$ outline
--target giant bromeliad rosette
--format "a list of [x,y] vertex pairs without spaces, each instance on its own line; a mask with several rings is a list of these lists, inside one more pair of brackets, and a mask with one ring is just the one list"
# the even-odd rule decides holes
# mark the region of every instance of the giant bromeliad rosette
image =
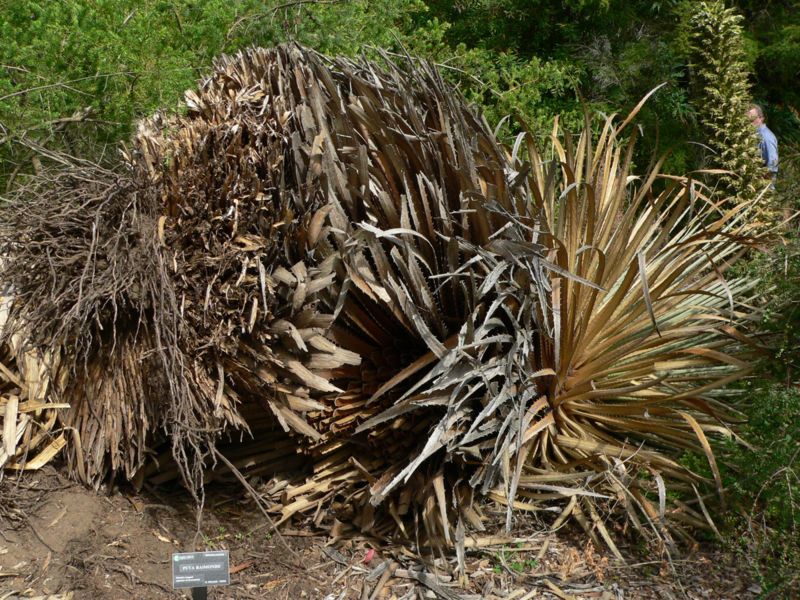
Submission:
[[[728,435],[737,415],[726,385],[748,373],[749,281],[725,279],[725,271],[742,254],[755,227],[753,205],[715,205],[691,179],[660,176],[658,166],[638,178],[632,175],[633,129],[611,119],[572,138],[557,126],[539,147],[527,133],[509,150],[429,65],[409,59],[403,66],[327,58],[295,45],[223,57],[197,91],[187,92],[187,113],[145,120],[115,171],[81,161],[43,175],[16,191],[2,208],[4,262],[1,277],[12,285],[15,299],[6,330],[28,340],[21,351],[46,350],[59,358],[50,395],[71,407],[58,417],[69,431],[68,460],[74,475],[96,485],[110,473],[159,482],[181,474],[192,490],[219,473],[216,451],[247,473],[273,476],[261,491],[286,518],[299,513],[345,517],[377,535],[409,534],[414,522],[431,542],[460,542],[467,527],[482,528],[480,498],[488,497],[518,509],[556,508],[611,541],[598,514],[617,504],[637,527],[705,523],[702,498],[696,509],[669,500],[667,489],[691,488],[703,480],[676,460],[686,449],[704,454],[719,485],[711,439]],[[155,463],[149,457],[167,441],[171,449]]]

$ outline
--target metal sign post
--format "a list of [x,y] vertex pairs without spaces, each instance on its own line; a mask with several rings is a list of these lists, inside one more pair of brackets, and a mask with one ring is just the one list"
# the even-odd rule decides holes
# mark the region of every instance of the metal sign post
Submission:
[[208,587],[196,587],[192,589],[192,600],[207,600],[208,596]]
[[172,575],[173,589],[191,588],[192,600],[207,600],[209,586],[224,585],[230,585],[230,567],[228,550],[220,551],[184,553],[173,553],[172,558]]

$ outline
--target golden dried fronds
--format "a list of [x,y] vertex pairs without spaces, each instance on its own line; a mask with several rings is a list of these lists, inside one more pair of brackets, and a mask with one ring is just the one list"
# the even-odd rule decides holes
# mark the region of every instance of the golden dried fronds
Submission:
[[[43,356],[32,350],[16,352],[22,344],[18,336],[11,336],[0,352],[0,425],[0,479],[3,475],[2,469],[17,470],[35,470],[48,463],[67,443],[63,433],[57,436],[50,434],[57,420],[57,409],[69,408],[64,404],[55,404],[50,399],[49,391],[51,367],[53,362],[48,354]],[[13,300],[10,296],[2,296],[0,300],[0,330],[4,329]]]
[[[292,45],[222,58],[196,92],[188,92],[186,116],[156,117],[141,124],[122,173],[72,171],[54,182],[19,193],[38,201],[8,205],[5,277],[18,291],[13,328],[70,360],[56,391],[73,405],[62,421],[79,433],[69,455],[74,472],[95,483],[109,470],[160,481],[180,473],[191,484],[202,484],[207,458],[223,433],[250,428],[253,454],[225,446],[236,465],[252,473],[277,472],[283,459],[304,460],[311,471],[272,482],[263,493],[278,502],[282,518],[327,507],[373,533],[411,535],[412,514],[433,542],[459,543],[466,529],[483,526],[476,498],[486,496],[515,508],[554,506],[607,537],[598,510],[616,497],[636,525],[641,517],[702,523],[703,516],[684,508],[669,514],[667,484],[691,486],[702,480],[675,460],[685,448],[705,453],[719,482],[709,438],[726,434],[737,414],[720,388],[747,373],[747,339],[740,330],[753,313],[745,302],[750,283],[724,280],[723,273],[746,246],[749,204],[724,211],[689,180],[660,178],[657,168],[641,178],[631,176],[632,139],[609,119],[597,140],[588,128],[575,140],[555,127],[545,154],[524,134],[510,153],[429,66],[411,61],[406,67],[332,60]],[[145,467],[147,451],[163,439],[171,441],[176,466]],[[60,222],[54,211],[78,199],[83,203]]]

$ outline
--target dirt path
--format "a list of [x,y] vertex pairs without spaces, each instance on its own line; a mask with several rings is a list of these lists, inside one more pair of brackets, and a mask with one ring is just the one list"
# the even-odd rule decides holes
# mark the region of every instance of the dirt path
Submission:
[[758,590],[731,556],[700,551],[669,564],[657,557],[649,558],[641,549],[624,565],[616,565],[612,558],[596,551],[581,535],[549,536],[535,531],[534,523],[526,528],[527,541],[469,550],[466,557],[467,576],[453,580],[454,564],[441,558],[423,567],[410,553],[399,548],[375,549],[369,539],[352,539],[328,548],[326,538],[301,529],[287,529],[278,537],[239,488],[211,490],[199,529],[191,500],[178,491],[134,495],[95,493],[67,481],[52,468],[24,477],[16,486],[7,478],[0,486],[0,600],[19,598],[85,599],[96,600],[187,598],[189,594],[171,590],[170,561],[171,552],[225,548],[230,550],[232,586],[212,589],[208,597],[216,600],[241,598],[347,600],[413,600],[432,598],[451,600],[562,598],[613,600],[632,599],[756,599]]

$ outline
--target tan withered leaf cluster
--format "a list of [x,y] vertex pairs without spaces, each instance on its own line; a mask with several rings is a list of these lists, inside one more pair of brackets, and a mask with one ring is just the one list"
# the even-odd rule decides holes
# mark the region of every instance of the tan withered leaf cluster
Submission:
[[[50,435],[57,422],[57,410],[69,407],[65,404],[58,404],[48,400],[49,374],[52,363],[49,354],[31,350],[21,350],[22,340],[17,336],[10,336],[0,349],[0,413],[2,420],[0,431],[0,468],[15,471],[23,469],[39,469],[55,457],[66,443],[65,434]],[[11,296],[1,296],[0,301],[0,329],[4,328],[12,302]],[[0,469],[0,479],[4,473]]]
[[[179,473],[195,491],[209,476],[214,446],[222,440],[254,438],[249,456],[226,442],[223,452],[246,473],[264,475],[300,465],[293,476],[264,490],[286,519],[297,513],[332,514],[380,535],[420,535],[438,543],[462,543],[466,529],[483,527],[479,497],[506,503],[511,527],[514,509],[556,509],[614,545],[598,515],[617,505],[635,527],[706,523],[702,499],[692,508],[667,498],[667,488],[691,488],[703,480],[676,461],[681,450],[705,453],[720,484],[709,438],[727,435],[737,415],[723,386],[748,373],[749,343],[741,328],[751,317],[747,281],[726,281],[723,274],[747,246],[750,205],[715,206],[691,180],[659,177],[658,167],[641,178],[632,176],[633,137],[627,121],[569,137],[556,127],[540,147],[526,134],[508,151],[430,66],[411,59],[403,66],[331,59],[293,45],[223,57],[197,91],[187,92],[187,114],[143,121],[118,172],[78,161],[21,189],[2,209],[4,261],[2,273],[15,298],[5,333],[27,341],[19,352],[42,351],[58,358],[49,399],[71,405],[58,416],[68,435],[67,456],[72,473],[96,486],[110,473],[160,482]],[[148,458],[166,443],[173,462]]]

